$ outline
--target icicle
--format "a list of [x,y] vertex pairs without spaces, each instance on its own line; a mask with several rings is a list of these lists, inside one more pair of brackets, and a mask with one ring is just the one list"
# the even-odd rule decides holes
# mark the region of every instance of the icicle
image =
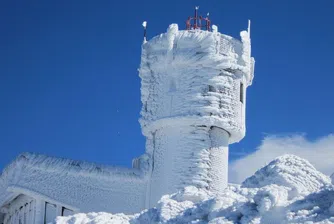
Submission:
[[215,32],[213,33],[218,32],[218,27],[216,25],[212,25],[212,31]]

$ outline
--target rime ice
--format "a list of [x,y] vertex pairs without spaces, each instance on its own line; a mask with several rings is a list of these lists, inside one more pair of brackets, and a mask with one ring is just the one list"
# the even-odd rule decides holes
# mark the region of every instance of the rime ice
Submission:
[[[58,217],[57,224],[84,223],[99,224],[108,223],[117,224],[121,223],[128,224],[175,224],[186,223],[209,224],[247,224],[251,223],[256,224],[286,224],[290,223],[309,224],[327,224],[334,223],[334,189],[330,182],[328,177],[319,172],[307,161],[292,155],[286,155],[276,159],[269,164],[258,171],[253,176],[248,178],[245,182],[251,183],[251,187],[235,185],[230,185],[219,195],[215,195],[205,189],[189,186],[173,194],[163,196],[155,207],[131,216],[126,216],[122,214],[115,214],[115,215],[100,213],[80,214],[68,217]],[[295,188],[294,183],[298,183],[297,185],[309,191],[295,191],[295,194],[290,194],[291,190]],[[305,178],[303,182],[299,182],[301,178]],[[298,172],[301,176],[296,175]]]

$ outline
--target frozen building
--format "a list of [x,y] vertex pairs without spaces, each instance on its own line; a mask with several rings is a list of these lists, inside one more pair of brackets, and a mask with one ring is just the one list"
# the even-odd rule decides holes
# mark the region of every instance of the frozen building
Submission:
[[167,32],[143,42],[140,68],[142,108],[140,122],[146,141],[146,150],[144,155],[133,160],[133,168],[110,167],[83,162],[26,153],[19,156],[0,175],[0,223],[34,223],[41,224],[53,221],[56,216],[66,215],[78,212],[102,211],[116,213],[133,213],[154,206],[162,195],[173,192],[187,185],[194,185],[218,194],[224,190],[228,182],[228,145],[240,141],[245,135],[246,88],[252,83],[254,66],[254,60],[251,55],[250,29],[241,32],[241,41],[220,33],[215,25],[211,27],[209,18],[198,17],[196,9],[196,16],[188,18],[186,30],[180,30],[176,24],[170,25]]

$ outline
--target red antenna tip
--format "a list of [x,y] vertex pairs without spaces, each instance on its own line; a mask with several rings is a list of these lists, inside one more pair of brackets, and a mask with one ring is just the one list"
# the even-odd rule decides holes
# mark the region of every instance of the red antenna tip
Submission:
[[[207,31],[210,31],[210,28],[211,22],[209,18],[209,13],[207,13],[207,17],[205,18],[201,17],[203,16],[198,16],[198,12],[199,6],[196,6],[195,9],[195,13],[194,17],[188,17],[188,20],[186,22],[186,28],[187,30],[196,29],[201,29],[202,27],[206,28]],[[205,21],[205,25],[202,25],[202,21],[204,20]]]

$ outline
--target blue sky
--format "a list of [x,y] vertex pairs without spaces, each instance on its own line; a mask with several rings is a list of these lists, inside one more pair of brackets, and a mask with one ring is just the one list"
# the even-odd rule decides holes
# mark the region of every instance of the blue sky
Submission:
[[56,156],[107,164],[130,166],[132,158],[144,153],[145,140],[141,133],[138,121],[141,106],[140,97],[140,81],[137,70],[139,66],[143,30],[141,24],[143,20],[148,20],[148,37],[150,38],[165,31],[170,23],[178,23],[182,28],[187,17],[193,14],[193,7],[198,4],[202,13],[210,12],[213,23],[219,26],[219,31],[239,38],[239,32],[247,27],[247,20],[252,19],[252,51],[256,61],[254,84],[248,89],[247,122],[247,135],[243,141],[231,146],[232,159],[237,159],[242,154],[254,151],[266,134],[305,133],[310,140],[333,133],[334,118],[333,91],[334,76],[333,72],[334,32],[334,1],[330,0],[309,1],[295,0],[268,1],[264,0],[247,1],[217,0],[206,1],[188,0],[159,1],[155,0],[89,1],[68,0],[46,1],[0,1],[0,100],[1,104],[0,117],[0,170],[20,153],[27,151]]

